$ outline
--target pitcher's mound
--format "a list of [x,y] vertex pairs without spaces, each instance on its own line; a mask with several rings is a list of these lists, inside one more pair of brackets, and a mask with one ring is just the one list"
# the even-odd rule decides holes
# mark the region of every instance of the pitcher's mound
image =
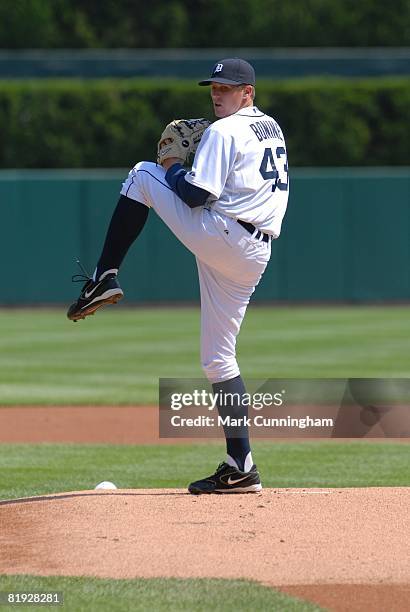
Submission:
[[410,575],[409,547],[410,519],[410,488],[340,489],[266,489],[259,494],[193,496],[180,489],[150,489],[103,491],[82,491],[0,502],[0,573],[7,574],[63,575],[121,578],[146,577],[205,577],[253,579],[339,610],[364,609],[362,598],[370,599],[368,609],[404,610],[409,593]]

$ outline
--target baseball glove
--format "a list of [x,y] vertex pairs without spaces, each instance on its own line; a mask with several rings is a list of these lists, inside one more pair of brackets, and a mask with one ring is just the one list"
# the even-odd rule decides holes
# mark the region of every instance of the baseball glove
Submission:
[[162,164],[164,160],[174,157],[179,159],[184,163],[190,154],[194,154],[205,130],[210,124],[209,120],[202,118],[196,119],[180,119],[174,120],[166,126],[162,133],[157,145],[157,163]]

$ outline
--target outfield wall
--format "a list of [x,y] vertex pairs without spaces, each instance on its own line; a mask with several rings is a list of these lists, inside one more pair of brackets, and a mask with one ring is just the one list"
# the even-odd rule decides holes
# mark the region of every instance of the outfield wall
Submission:
[[[272,258],[253,300],[304,301],[390,301],[410,299],[410,168],[329,168],[325,169],[295,169],[291,174],[289,207],[280,239],[272,243]],[[66,303],[79,293],[81,285],[71,285],[71,275],[77,273],[76,256],[92,272],[126,170],[11,170],[0,172],[0,213],[1,225],[0,258],[3,275],[0,292],[0,305],[55,303]],[[128,302],[195,301],[199,299],[195,260],[152,212],[148,223],[123,266],[121,280]]]
[[105,77],[128,78],[142,77],[196,79],[208,74],[211,66],[223,57],[245,57],[255,68],[258,78],[290,78],[322,75],[345,76],[377,76],[408,75],[410,71],[410,47],[384,47],[352,47],[242,48],[225,49],[227,48],[133,49],[0,49],[0,79],[19,78],[46,78],[65,77],[100,78]]

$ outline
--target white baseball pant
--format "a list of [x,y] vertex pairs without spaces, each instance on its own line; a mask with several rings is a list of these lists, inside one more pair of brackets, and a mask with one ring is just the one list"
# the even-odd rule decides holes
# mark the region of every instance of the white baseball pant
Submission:
[[196,257],[200,284],[201,306],[201,365],[206,376],[211,383],[220,382],[232,379],[240,374],[236,358],[236,339],[251,296],[265,269],[271,255],[271,244],[255,238],[235,220],[205,207],[190,208],[172,191],[165,179],[165,171],[162,166],[149,162],[139,162],[130,172],[122,187],[121,194],[154,209],[174,234]]

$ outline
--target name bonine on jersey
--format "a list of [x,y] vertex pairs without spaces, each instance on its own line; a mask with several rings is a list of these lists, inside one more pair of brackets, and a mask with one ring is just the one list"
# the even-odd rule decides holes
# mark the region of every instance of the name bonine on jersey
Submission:
[[283,134],[278,124],[274,121],[258,121],[249,125],[252,130],[256,136],[259,142],[261,142],[264,140],[272,138],[277,138],[281,140],[284,140]]

